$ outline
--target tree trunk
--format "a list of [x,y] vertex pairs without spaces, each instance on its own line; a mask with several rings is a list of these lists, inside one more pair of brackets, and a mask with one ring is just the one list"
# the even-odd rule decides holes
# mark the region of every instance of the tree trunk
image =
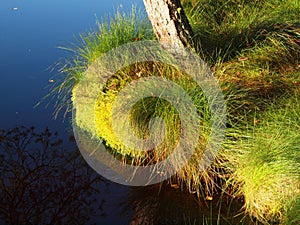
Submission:
[[177,52],[181,49],[186,47],[192,49],[196,50],[195,43],[193,39],[194,35],[190,25],[182,7],[180,0],[144,0],[144,2],[149,19],[151,22],[155,33],[159,41],[163,46],[169,50]]
[[[149,19],[151,21],[153,29],[158,39],[162,46],[170,52],[174,54],[183,53],[182,49],[187,48],[196,50],[195,45],[193,38],[194,35],[190,25],[182,7],[180,0],[144,0],[144,2]],[[151,225],[155,224],[155,217],[158,213],[158,206],[159,206],[157,197],[150,197],[142,199],[144,200],[135,202],[133,216],[130,225]]]

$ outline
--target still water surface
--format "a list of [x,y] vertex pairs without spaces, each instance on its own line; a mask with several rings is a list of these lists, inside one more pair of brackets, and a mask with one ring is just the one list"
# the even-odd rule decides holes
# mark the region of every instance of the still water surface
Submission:
[[[35,126],[38,130],[42,130],[47,126],[51,130],[58,131],[60,135],[69,135],[67,131],[70,127],[69,121],[61,118],[53,121],[53,105],[47,108],[43,105],[35,109],[34,106],[41,98],[47,94],[50,85],[49,80],[54,74],[47,69],[61,58],[65,57],[70,53],[56,48],[59,46],[68,46],[75,41],[75,37],[80,33],[84,32],[95,26],[96,18],[100,18],[105,15],[113,13],[116,9],[121,7],[125,10],[130,10],[132,4],[136,4],[139,8],[143,8],[142,0],[7,0],[0,0],[0,74],[1,78],[0,87],[0,129],[10,129],[20,125],[31,126]],[[105,193],[105,201],[104,210],[108,217],[91,218],[99,224],[129,224],[128,216],[120,216],[118,205],[120,201],[128,191],[128,188],[117,184],[110,184],[109,193]]]
[[95,25],[96,18],[111,13],[121,6],[125,10],[129,10],[133,4],[143,7],[142,0],[37,0],[0,0],[0,72],[1,76],[0,89],[0,101],[1,111],[0,124],[1,128],[9,128],[21,124],[42,127],[48,126],[61,129],[68,124],[62,124],[62,120],[54,121],[52,118],[53,107],[46,110],[43,106],[36,109],[32,108],[47,92],[47,86],[52,75],[47,68],[52,65],[61,58],[67,56],[68,53],[57,48],[57,46],[69,46],[71,42],[75,42],[75,38],[78,34],[88,30]]

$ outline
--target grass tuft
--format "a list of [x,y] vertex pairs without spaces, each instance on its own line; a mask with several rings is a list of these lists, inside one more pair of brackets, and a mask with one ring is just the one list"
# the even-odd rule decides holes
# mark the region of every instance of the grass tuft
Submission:
[[56,101],[55,102],[55,117],[62,112],[66,115],[66,113],[72,111],[72,102],[71,97],[73,89],[79,81],[83,79],[85,72],[90,65],[104,53],[114,48],[130,42],[141,40],[151,40],[155,38],[150,22],[142,10],[138,10],[133,5],[131,12],[123,12],[118,10],[112,15],[104,17],[96,21],[96,26],[88,32],[82,33],[70,47],[59,47],[62,49],[71,52],[72,56],[59,61],[54,67],[54,69],[58,69],[58,75],[53,79],[56,81],[50,90],[49,94],[44,98]]
[[271,221],[276,222],[287,220],[292,212],[297,210],[293,204],[297,204],[289,202],[298,194],[300,185],[300,173],[299,169],[300,163],[300,122],[299,118],[300,114],[299,93],[289,98],[284,98],[269,107],[267,111],[257,116],[257,124],[249,126],[248,129],[243,128],[236,128],[240,133],[236,134],[236,138],[226,153],[229,161],[232,165],[228,166],[233,169],[232,182],[237,195],[245,196],[245,210],[264,223]]

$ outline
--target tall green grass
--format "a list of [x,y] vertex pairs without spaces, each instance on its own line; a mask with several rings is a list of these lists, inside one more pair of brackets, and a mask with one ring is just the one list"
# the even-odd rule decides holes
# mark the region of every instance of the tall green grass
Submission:
[[55,101],[55,116],[62,112],[67,113],[72,109],[72,99],[71,101],[72,90],[83,77],[85,72],[89,65],[90,65],[104,53],[114,48],[130,42],[141,40],[151,40],[156,38],[152,30],[151,25],[144,11],[138,10],[133,6],[131,12],[124,12],[117,10],[114,14],[103,17],[96,21],[96,26],[87,32],[81,33],[69,47],[60,47],[61,49],[72,53],[72,56],[59,61],[55,64],[54,69],[58,69],[58,74],[54,77],[55,83],[51,88],[49,94],[46,98],[51,99]]
[[[245,210],[264,223],[284,221],[295,221],[300,222],[299,217],[299,208],[297,204],[297,199],[299,198],[300,178],[300,113],[300,97],[299,92],[291,97],[278,100],[270,106],[268,110],[262,114],[258,114],[256,118],[257,123],[246,127],[235,127],[233,131],[236,138],[231,144],[226,152],[226,156],[230,164],[228,167],[232,169],[233,173],[229,182],[233,189],[236,191],[236,195],[244,196],[245,200]],[[294,223],[285,222],[289,225]],[[290,217],[293,213],[293,218]]]
[[187,7],[187,13],[195,34],[195,38],[199,40],[199,46],[206,58],[211,58],[216,59],[220,56],[224,59],[230,59],[245,49],[254,47],[267,39],[287,39],[282,41],[295,46],[299,55],[299,46],[292,42],[299,42],[299,4],[297,0],[288,0],[284,1],[278,0],[263,0],[259,1],[245,0],[200,0],[193,3],[194,7]]

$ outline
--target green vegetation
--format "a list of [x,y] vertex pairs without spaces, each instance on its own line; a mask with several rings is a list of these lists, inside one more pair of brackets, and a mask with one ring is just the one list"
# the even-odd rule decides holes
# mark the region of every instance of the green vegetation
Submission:
[[65,114],[72,109],[72,102],[70,97],[74,86],[83,78],[84,73],[90,64],[102,54],[118,46],[120,46],[126,43],[139,40],[150,40],[155,38],[153,31],[145,13],[137,10],[133,7],[131,13],[126,13],[117,11],[114,16],[109,16],[98,21],[94,30],[81,34],[75,43],[70,47],[62,47],[62,49],[72,52],[74,56],[63,60],[57,63],[56,68],[59,68],[59,74],[56,78],[57,82],[52,88],[48,97],[53,97],[56,105],[56,115],[65,109]]
[[[210,109],[201,89],[182,72],[173,67],[157,63],[139,63],[122,69],[109,79],[98,99],[95,110],[96,120],[96,131],[89,130],[89,113],[82,110],[75,122],[81,127],[97,135],[111,148],[111,152],[126,162],[138,165],[145,165],[161,161],[169,155],[178,141],[180,124],[177,111],[168,103],[154,96],[137,103],[131,111],[131,124],[137,136],[145,138],[149,135],[148,123],[156,116],[164,118],[167,126],[166,140],[152,153],[146,152],[140,153],[123,145],[115,136],[111,124],[112,103],[120,90],[133,80],[153,75],[174,81],[182,87],[190,96],[201,116],[201,136],[195,152],[188,165],[183,168],[172,181],[200,197],[212,196],[223,192],[234,198],[244,199],[244,212],[257,221],[256,223],[271,224],[300,224],[300,218],[300,67],[300,23],[299,19],[300,7],[297,0],[264,0],[260,1],[240,0],[225,1],[225,0],[192,1],[184,0],[184,5],[199,44],[199,54],[208,62],[219,81],[226,101],[228,117],[226,140],[220,153],[211,167],[200,174],[198,167],[201,156],[209,138],[211,118]],[[65,61],[61,66],[62,82],[52,90],[58,95],[58,112],[63,106],[71,104],[69,96],[73,91],[73,101],[76,101],[76,85],[84,76],[84,72],[99,56],[113,48],[132,41],[155,39],[151,26],[145,15],[133,9],[131,13],[125,14],[118,12],[114,15],[99,22],[95,30],[80,36],[80,43],[69,50],[74,51],[75,56]]]
[[[299,217],[300,209],[297,203],[300,191],[300,172],[299,168],[300,164],[300,122],[299,117],[300,115],[299,92],[298,95],[277,100],[266,112],[256,115],[256,123],[250,126],[246,129],[238,126],[233,129],[228,130],[234,132],[236,138],[234,141],[230,140],[228,148],[226,152],[226,156],[233,172],[228,182],[235,191],[234,195],[240,195],[244,197],[245,201],[245,210],[263,222],[283,220],[287,224],[297,224],[290,221],[294,221],[300,222]],[[288,217],[291,213],[293,213],[293,218]]]

